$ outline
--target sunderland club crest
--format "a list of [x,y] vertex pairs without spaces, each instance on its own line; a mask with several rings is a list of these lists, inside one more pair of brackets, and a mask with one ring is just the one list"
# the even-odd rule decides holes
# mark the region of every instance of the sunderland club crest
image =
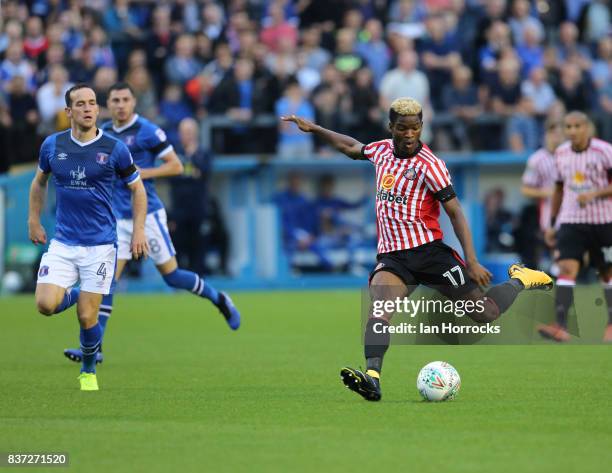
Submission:
[[403,176],[407,179],[410,180],[414,180],[417,176],[416,170],[414,168],[410,168],[403,172]]

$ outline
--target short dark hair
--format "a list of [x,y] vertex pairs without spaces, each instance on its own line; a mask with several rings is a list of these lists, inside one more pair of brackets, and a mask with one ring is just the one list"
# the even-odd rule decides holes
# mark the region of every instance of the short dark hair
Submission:
[[77,83],[66,91],[65,95],[65,99],[66,107],[70,108],[72,105],[71,93],[77,90],[79,90],[85,88],[89,88],[93,90],[93,88],[89,85],[85,83]]
[[125,89],[129,90],[133,97],[134,96],[135,96],[134,90],[132,88],[127,82],[117,82],[110,87],[108,91],[109,98],[112,91],[125,90]]

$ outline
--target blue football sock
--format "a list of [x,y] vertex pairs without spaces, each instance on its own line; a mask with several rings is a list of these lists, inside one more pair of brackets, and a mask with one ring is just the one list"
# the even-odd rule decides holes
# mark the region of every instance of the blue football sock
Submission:
[[80,288],[73,288],[65,292],[64,297],[62,301],[59,306],[55,310],[55,314],[65,311],[77,302],[80,292]]
[[200,277],[195,273],[190,271],[179,269],[163,276],[164,281],[171,287],[187,290],[199,296],[210,300],[213,304],[218,305],[219,301],[219,294],[217,290],[208,284]]
[[106,327],[112,312],[113,300],[113,293],[103,296],[98,315],[98,321],[101,327],[101,337],[103,340],[104,336]]
[[99,323],[96,323],[93,327],[86,329],[81,328],[80,333],[81,350],[83,354],[82,368],[81,372],[95,373],[96,355],[99,350],[101,342],[102,331]]

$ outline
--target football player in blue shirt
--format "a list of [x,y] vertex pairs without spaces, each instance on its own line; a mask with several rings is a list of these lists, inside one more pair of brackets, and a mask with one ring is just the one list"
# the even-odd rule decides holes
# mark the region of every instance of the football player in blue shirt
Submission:
[[[136,103],[134,94],[128,83],[117,83],[109,89],[107,104],[113,121],[102,125],[104,131],[127,145],[131,152],[145,185],[148,205],[145,226],[145,231],[150,250],[149,254],[167,285],[174,288],[187,290],[200,297],[208,299],[220,310],[231,329],[236,330],[240,324],[240,315],[227,293],[217,291],[196,273],[178,268],[175,250],[168,231],[166,211],[156,192],[154,179],[182,174],[183,168],[182,164],[162,129],[134,112]],[[118,241],[118,261],[115,279],[119,279],[128,260],[133,258],[129,243],[133,226],[132,213],[129,203],[129,189],[122,183],[116,183],[113,199],[113,207],[117,217]],[[104,297],[100,308],[99,317],[103,333],[112,311],[113,293]],[[81,360],[81,352],[77,349],[67,349],[63,352],[67,358],[77,362]],[[103,361],[102,354],[99,352],[97,362]],[[156,159],[161,159],[162,164],[156,167]],[[189,205],[185,202],[178,205]]]
[[[54,315],[77,303],[82,359],[82,368],[79,378],[81,390],[88,391],[98,390],[95,365],[102,338],[102,329],[97,317],[103,295],[109,294],[115,271],[117,256],[117,241],[116,222],[112,207],[113,185],[118,175],[131,196],[134,227],[130,244],[131,251],[137,257],[146,256],[148,248],[144,230],[147,204],[146,193],[138,171],[127,146],[97,128],[96,122],[99,112],[95,92],[86,84],[78,84],[66,91],[66,113],[71,123],[71,129],[48,136],[41,146],[38,169],[31,185],[29,203],[29,237],[34,244],[47,244],[47,235],[40,221],[48,179],[52,174],[56,189],[56,226],[55,235],[41,260],[35,294],[37,308],[43,315]],[[79,281],[81,289],[70,289]]]

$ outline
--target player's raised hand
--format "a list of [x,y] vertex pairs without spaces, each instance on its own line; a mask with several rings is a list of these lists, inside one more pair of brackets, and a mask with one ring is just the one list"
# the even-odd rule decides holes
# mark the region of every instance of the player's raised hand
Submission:
[[134,230],[132,237],[131,248],[133,257],[136,259],[145,258],[148,256],[149,251],[149,247],[143,230]]
[[39,244],[43,244],[43,245],[47,243],[47,239],[46,232],[43,226],[38,222],[30,222],[28,226],[29,234],[29,238],[35,245]]
[[492,274],[484,267],[480,263],[476,262],[467,265],[467,270],[468,276],[480,286],[488,286],[492,278]]
[[316,124],[308,120],[302,118],[295,115],[291,115],[287,116],[282,116],[280,117],[282,121],[291,122],[295,123],[301,131],[306,132],[312,132],[316,129]]

